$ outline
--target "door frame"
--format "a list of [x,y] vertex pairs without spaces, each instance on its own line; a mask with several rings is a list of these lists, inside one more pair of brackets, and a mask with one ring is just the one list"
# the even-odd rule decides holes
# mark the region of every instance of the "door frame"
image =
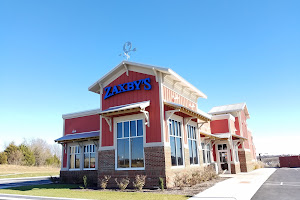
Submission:
[[219,152],[223,152],[226,151],[226,150],[218,150],[218,145],[221,144],[226,144],[227,146],[227,158],[228,169],[226,173],[227,174],[231,174],[231,156],[229,142],[227,141],[219,141],[221,142],[217,142],[215,145],[215,149],[217,158],[217,162],[219,170],[222,170],[220,160]]

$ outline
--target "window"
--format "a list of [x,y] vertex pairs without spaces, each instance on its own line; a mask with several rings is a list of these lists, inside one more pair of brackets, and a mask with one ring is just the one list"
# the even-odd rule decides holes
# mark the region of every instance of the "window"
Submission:
[[85,145],[84,148],[84,168],[95,168],[95,145],[89,144],[90,145]]
[[175,120],[173,120],[169,119],[169,133],[170,137],[171,153],[171,158],[172,166],[176,166],[183,165],[182,139],[181,127],[181,123]]
[[203,158],[203,163],[207,163],[208,164],[212,162],[211,159],[211,147],[210,143],[207,144],[201,143]]
[[238,162],[239,162],[238,149],[238,145],[236,144],[234,144],[235,157],[235,161]]
[[187,124],[188,141],[189,148],[190,164],[197,164],[199,163],[198,160],[197,142],[196,137],[196,128],[194,126],[188,125]]
[[77,144],[77,146],[71,146],[70,149],[70,164],[69,168],[72,169],[80,169],[80,148]]
[[121,122],[117,123],[117,168],[144,168],[144,158],[143,135],[143,120],[131,120],[133,121],[129,121]]

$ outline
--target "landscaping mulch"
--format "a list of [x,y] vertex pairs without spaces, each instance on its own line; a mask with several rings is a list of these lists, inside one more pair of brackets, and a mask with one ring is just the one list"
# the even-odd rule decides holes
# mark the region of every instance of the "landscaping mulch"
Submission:
[[[138,191],[133,189],[126,189],[122,192],[131,192],[150,193],[168,194],[179,195],[184,195],[190,197],[191,197],[213,186],[217,183],[225,180],[229,178],[222,177],[218,177],[218,178],[200,183],[191,187],[184,187],[183,189],[177,188],[166,189],[163,191],[159,189],[143,189],[142,191]],[[112,191],[114,192],[119,191],[119,192],[122,190],[116,189],[107,189],[103,190],[98,188],[97,190],[108,191]],[[84,189],[87,190],[91,190],[89,189]]]

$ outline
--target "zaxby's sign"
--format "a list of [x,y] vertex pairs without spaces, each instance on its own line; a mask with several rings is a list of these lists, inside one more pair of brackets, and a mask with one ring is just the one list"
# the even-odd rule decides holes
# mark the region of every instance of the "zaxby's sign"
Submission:
[[143,79],[131,82],[120,84],[116,86],[110,87],[106,87],[105,90],[105,94],[104,99],[106,99],[117,94],[119,94],[125,92],[136,90],[141,90],[139,89],[144,88],[144,90],[150,90],[152,87],[150,83],[150,78],[146,78],[144,79]]

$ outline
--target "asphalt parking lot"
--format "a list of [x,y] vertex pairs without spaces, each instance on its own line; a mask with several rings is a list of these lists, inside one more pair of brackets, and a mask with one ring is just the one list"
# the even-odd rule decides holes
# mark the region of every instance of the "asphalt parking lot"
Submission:
[[275,173],[270,176],[267,180],[260,188],[256,193],[251,199],[252,200],[299,200],[300,198],[300,168],[279,168],[281,169],[277,169]]
[[44,177],[32,177],[16,178],[4,179],[0,179],[0,189],[23,186],[33,185],[50,184],[51,182],[48,176]]

